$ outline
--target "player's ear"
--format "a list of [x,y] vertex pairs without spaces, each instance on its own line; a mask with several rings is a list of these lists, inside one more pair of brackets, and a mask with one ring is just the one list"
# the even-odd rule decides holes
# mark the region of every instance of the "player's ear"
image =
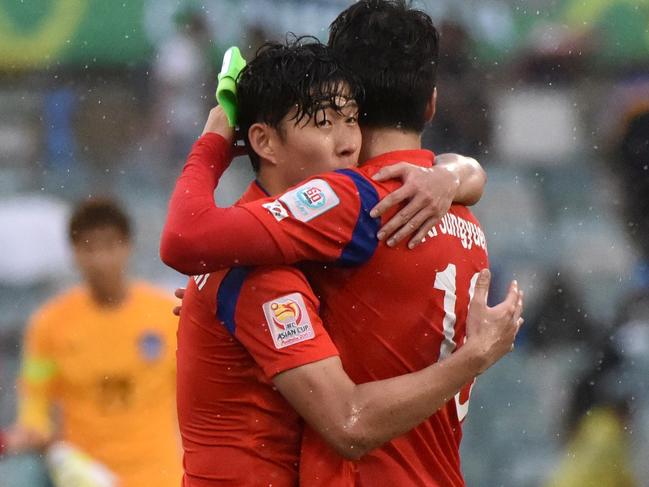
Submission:
[[249,128],[248,137],[252,150],[261,158],[275,164],[277,163],[274,147],[274,130],[266,124],[262,123],[255,123]]
[[436,110],[437,91],[436,87],[435,87],[431,96],[427,103],[425,112],[426,122],[430,122],[433,118],[435,114]]

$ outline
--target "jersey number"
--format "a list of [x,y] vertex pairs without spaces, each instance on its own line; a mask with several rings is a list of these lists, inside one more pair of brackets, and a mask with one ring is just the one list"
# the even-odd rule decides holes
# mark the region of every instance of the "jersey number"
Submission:
[[[444,271],[436,273],[434,288],[444,292],[443,307],[444,311],[443,326],[443,339],[440,347],[439,360],[442,360],[449,356],[456,348],[455,337],[456,312],[455,314],[457,287],[457,273],[455,264],[449,264]],[[475,381],[472,381],[470,385],[466,386],[454,396],[458,419],[460,422],[465,418],[468,412],[470,395]],[[476,284],[479,273],[476,273],[471,279],[469,289],[469,304],[473,298]]]

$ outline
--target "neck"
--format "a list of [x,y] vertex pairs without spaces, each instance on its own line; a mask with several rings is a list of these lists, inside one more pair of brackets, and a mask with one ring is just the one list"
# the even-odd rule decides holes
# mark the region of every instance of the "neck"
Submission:
[[98,306],[108,308],[119,307],[125,300],[128,293],[128,285],[125,279],[122,279],[118,284],[109,289],[102,288],[95,286],[89,286],[92,299]]
[[277,171],[275,167],[270,165],[262,164],[257,174],[256,178],[260,185],[272,196],[277,195],[282,193],[291,186],[281,175],[280,171]]
[[366,161],[385,153],[400,150],[416,150],[421,149],[421,134],[419,133],[390,128],[362,128],[362,146],[359,158],[361,165]]

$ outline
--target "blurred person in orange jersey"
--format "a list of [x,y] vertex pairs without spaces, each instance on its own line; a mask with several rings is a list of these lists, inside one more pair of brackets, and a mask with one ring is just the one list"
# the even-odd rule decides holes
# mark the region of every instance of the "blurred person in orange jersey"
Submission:
[[[117,485],[121,487],[178,487],[181,477],[180,447],[175,408],[175,378],[176,320],[168,311],[174,300],[145,282],[132,282],[126,272],[132,249],[132,233],[129,217],[111,200],[90,200],[77,207],[70,220],[69,235],[83,283],[54,298],[37,311],[29,324],[25,340],[19,383],[18,419],[1,437],[6,453],[51,449],[51,445],[65,442],[65,451],[76,451],[74,464],[94,462],[97,470],[103,470],[109,475],[99,475],[114,480],[82,485]],[[52,472],[56,484],[69,485],[57,472]],[[61,466],[61,448],[56,448],[55,463]]]

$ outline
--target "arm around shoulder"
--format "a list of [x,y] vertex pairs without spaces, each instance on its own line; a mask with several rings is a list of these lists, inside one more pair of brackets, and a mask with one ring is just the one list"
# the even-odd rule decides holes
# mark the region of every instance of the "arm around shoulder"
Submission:
[[481,198],[484,192],[487,180],[487,174],[477,160],[473,158],[452,153],[447,153],[438,155],[435,160],[437,166],[443,167],[456,175],[459,181],[459,185],[453,202],[468,206],[475,205]]
[[273,381],[278,389],[304,419],[344,458],[356,461],[372,450],[414,428],[439,409],[478,374],[484,364],[481,356],[468,348],[453,355],[448,359],[419,371],[389,379],[361,384],[355,384],[344,371],[338,357],[327,359],[286,371],[274,377]]

